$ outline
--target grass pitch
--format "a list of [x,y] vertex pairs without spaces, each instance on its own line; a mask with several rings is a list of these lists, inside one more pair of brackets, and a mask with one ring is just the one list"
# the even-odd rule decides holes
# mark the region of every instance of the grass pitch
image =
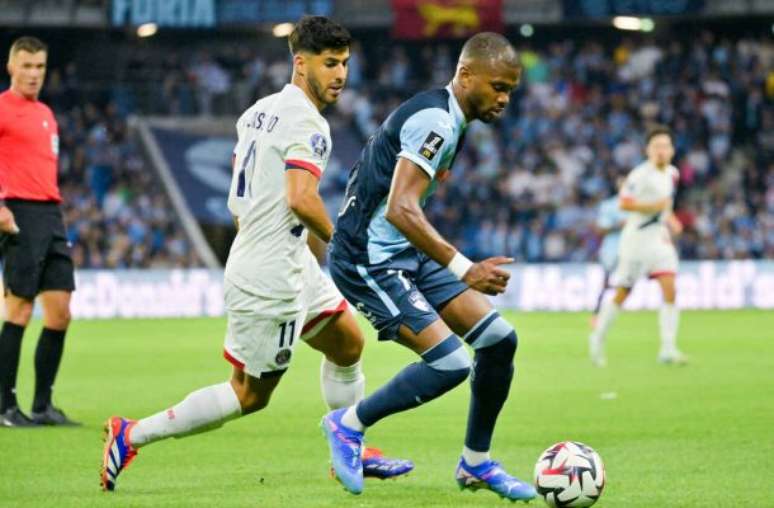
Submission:
[[[102,423],[111,413],[140,418],[174,404],[194,389],[226,379],[231,368],[221,357],[224,319],[192,320],[77,321],[72,326],[55,396],[56,403],[86,425],[75,429],[0,429],[0,506],[60,507],[145,506],[356,507],[509,506],[490,492],[459,493],[452,477],[462,444],[468,397],[467,384],[434,402],[383,421],[369,432],[369,443],[382,447],[390,455],[413,458],[417,469],[406,479],[383,482],[368,479],[363,496],[351,496],[327,476],[327,447],[317,425],[325,409],[318,389],[319,355],[302,344],[268,409],[208,434],[154,444],[142,450],[133,465],[120,476],[117,491],[108,495],[98,490]],[[609,336],[608,368],[596,370],[587,360],[588,314],[507,314],[520,335],[515,385],[499,422],[492,454],[514,474],[530,481],[534,462],[543,450],[556,441],[571,439],[593,446],[605,461],[608,482],[599,507],[773,507],[769,478],[774,447],[774,312],[741,311],[737,312],[684,312],[681,318],[680,345],[693,362],[687,367],[665,367],[655,363],[658,345],[657,316],[653,313],[622,314]],[[370,392],[414,357],[395,344],[377,343],[369,326],[363,323],[369,337],[364,362]],[[27,330],[18,382],[20,403],[28,409],[33,385],[33,354],[40,323]],[[544,506],[539,499],[530,506]]]

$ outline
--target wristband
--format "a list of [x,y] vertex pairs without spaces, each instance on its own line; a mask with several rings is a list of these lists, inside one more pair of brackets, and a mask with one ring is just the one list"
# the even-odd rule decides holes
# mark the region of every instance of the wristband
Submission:
[[447,266],[447,267],[458,279],[462,280],[474,263],[466,257],[461,253],[458,250]]

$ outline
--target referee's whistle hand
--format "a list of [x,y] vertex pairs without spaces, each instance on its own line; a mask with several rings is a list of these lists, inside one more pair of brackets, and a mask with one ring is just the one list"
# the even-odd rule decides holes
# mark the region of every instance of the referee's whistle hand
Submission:
[[13,234],[19,234],[19,229],[17,225],[13,214],[10,209],[6,206],[0,206],[0,232],[4,233]]

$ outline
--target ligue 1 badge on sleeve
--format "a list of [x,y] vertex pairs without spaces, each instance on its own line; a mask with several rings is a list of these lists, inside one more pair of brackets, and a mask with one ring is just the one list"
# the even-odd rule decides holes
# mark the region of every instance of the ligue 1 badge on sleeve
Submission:
[[432,130],[423,143],[419,153],[426,159],[430,161],[433,159],[440,149],[444,142],[444,138]]
[[310,140],[310,144],[313,151],[318,157],[323,158],[325,157],[328,151],[328,143],[326,139],[321,133],[316,133],[312,135]]

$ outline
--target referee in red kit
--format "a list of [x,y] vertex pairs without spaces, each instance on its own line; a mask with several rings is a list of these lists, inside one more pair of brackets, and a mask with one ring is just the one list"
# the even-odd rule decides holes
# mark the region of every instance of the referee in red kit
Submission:
[[[0,94],[0,224],[6,315],[0,334],[0,427],[27,427],[41,425],[75,425],[62,411],[52,406],[52,390],[62,355],[65,336],[70,320],[70,297],[74,287],[74,269],[60,207],[61,198],[57,181],[59,141],[57,123],[51,109],[37,99],[44,83],[47,61],[47,46],[35,37],[21,37],[11,45],[7,67],[11,80],[10,89]],[[27,416],[18,407],[15,388],[23,333],[30,320],[36,295],[42,304],[44,325],[37,346],[35,356],[36,385],[31,414]]]

